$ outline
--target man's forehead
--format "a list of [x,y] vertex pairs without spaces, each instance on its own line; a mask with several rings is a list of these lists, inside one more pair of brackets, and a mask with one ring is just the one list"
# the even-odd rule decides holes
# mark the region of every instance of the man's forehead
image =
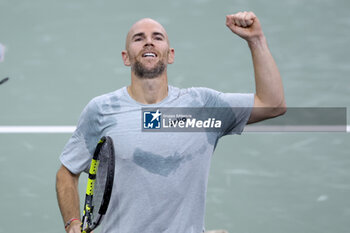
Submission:
[[152,19],[148,18],[144,18],[136,22],[130,29],[128,35],[129,40],[133,35],[137,34],[142,33],[146,30],[151,30],[152,33],[156,32],[158,33],[162,33],[166,38],[167,36],[167,34],[163,26],[158,22]]

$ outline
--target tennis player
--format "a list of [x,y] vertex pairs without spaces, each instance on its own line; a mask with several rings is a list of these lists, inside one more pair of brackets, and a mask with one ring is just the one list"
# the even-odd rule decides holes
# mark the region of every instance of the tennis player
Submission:
[[[95,145],[100,137],[107,134],[113,138],[116,155],[116,169],[112,197],[101,232],[106,233],[200,233],[204,231],[205,198],[211,157],[220,137],[231,134],[241,134],[245,125],[284,114],[286,108],[282,83],[279,71],[269,49],[259,21],[253,12],[240,12],[226,17],[226,25],[235,34],[247,41],[252,56],[255,74],[256,94],[223,93],[207,88],[193,88],[181,89],[168,85],[167,65],[174,63],[174,49],[170,47],[167,33],[160,23],[148,18],[142,19],[133,25],[127,35],[125,50],[121,52],[124,64],[131,67],[131,85],[95,98],[87,105],[82,113],[76,130],[65,147],[60,157],[62,165],[57,174],[57,198],[66,228],[67,233],[80,233],[79,199],[77,186],[80,173],[88,169]],[[232,115],[225,116],[228,123],[226,129],[219,133],[215,132],[206,133],[202,132],[158,133],[142,132],[141,117],[141,107],[159,108],[164,107],[228,107],[235,109]]]

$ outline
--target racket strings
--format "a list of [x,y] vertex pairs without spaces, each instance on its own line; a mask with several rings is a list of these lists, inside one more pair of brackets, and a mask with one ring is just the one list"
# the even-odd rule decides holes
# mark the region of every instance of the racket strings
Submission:
[[106,142],[102,145],[99,155],[99,165],[97,171],[95,184],[93,197],[92,202],[93,214],[91,217],[91,221],[94,222],[98,221],[97,219],[99,215],[98,213],[101,207],[103,200],[104,192],[106,184],[106,182],[108,174],[108,164],[110,159],[111,151],[112,147]]

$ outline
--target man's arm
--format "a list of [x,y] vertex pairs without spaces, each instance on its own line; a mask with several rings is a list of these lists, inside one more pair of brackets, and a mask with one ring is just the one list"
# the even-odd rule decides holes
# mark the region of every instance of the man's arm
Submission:
[[276,64],[271,54],[269,49],[259,21],[253,12],[240,12],[233,15],[228,15],[226,18],[226,24],[231,30],[233,32],[247,41],[249,47],[252,55],[255,77],[256,92],[254,98],[254,106],[248,123],[253,123],[284,114],[286,111],[286,106],[282,82],[280,74]]
[[[75,218],[76,219],[80,219],[80,209],[78,189],[78,185],[79,175],[76,175],[70,172],[66,167],[62,165],[58,171],[56,177],[56,189],[58,202],[59,206],[63,219],[64,223],[66,223],[70,220]],[[66,232],[69,233],[81,233],[81,224],[80,220],[78,221],[74,221],[67,227]]]

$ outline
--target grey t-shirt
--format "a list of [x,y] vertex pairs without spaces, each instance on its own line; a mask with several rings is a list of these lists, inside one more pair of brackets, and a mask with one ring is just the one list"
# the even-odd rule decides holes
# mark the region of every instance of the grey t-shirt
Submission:
[[[254,101],[254,94],[243,94],[223,93],[207,88],[196,88],[180,89],[169,85],[168,96],[159,103],[152,105],[144,105],[137,102],[129,96],[126,87],[110,93],[97,97],[90,101],[82,113],[76,130],[66,145],[60,157],[61,163],[72,172],[77,174],[88,169],[96,144],[101,137],[107,135],[113,138],[116,156],[116,167],[113,191],[111,201],[102,228],[102,233],[112,233],[116,232],[129,233],[201,233],[204,228],[205,200],[211,158],[219,137],[228,134],[240,134],[248,121]],[[224,133],[216,132],[143,132],[141,121],[141,107],[236,107],[228,128]]]

